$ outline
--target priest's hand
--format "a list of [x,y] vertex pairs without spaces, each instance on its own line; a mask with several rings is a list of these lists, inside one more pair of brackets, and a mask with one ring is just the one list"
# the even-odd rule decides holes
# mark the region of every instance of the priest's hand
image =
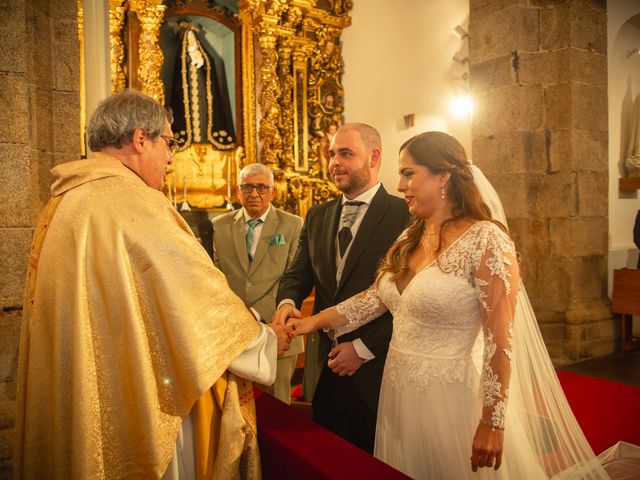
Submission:
[[276,335],[277,341],[277,353],[278,357],[282,356],[290,347],[291,339],[289,335],[290,328],[288,328],[284,325],[274,322],[271,323],[267,326],[272,329]]
[[302,316],[301,312],[293,305],[288,303],[285,303],[277,309],[272,318],[272,324],[278,324],[284,327],[286,323],[289,318],[301,318]]
[[351,376],[364,364],[364,360],[358,355],[352,342],[345,342],[339,344],[330,351],[328,365],[332,370],[332,371],[340,376]]

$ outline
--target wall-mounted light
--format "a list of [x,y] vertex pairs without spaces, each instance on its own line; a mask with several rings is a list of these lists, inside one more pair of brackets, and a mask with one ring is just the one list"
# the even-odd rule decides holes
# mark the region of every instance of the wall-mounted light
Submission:
[[452,32],[454,36],[456,36],[459,40],[463,40],[468,37],[469,37],[468,33],[460,25],[456,25],[453,30]]
[[453,113],[456,117],[465,117],[470,118],[472,114],[473,110],[473,103],[471,99],[468,95],[457,95],[453,100],[451,105],[451,109]]
[[640,54],[640,48],[634,48],[627,51],[627,57],[630,58],[631,56]]
[[469,63],[469,57],[464,54],[460,52],[456,52],[453,56],[452,59],[456,62],[461,64],[464,65]]

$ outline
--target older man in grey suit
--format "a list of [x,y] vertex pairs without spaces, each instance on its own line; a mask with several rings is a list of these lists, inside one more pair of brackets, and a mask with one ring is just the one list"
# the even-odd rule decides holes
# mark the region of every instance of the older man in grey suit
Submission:
[[[245,303],[262,322],[270,322],[276,308],[275,298],[280,279],[288,267],[295,254],[302,225],[301,218],[271,206],[274,182],[271,170],[262,164],[256,163],[245,167],[240,171],[237,191],[237,195],[243,207],[238,210],[213,218],[215,243],[214,263],[224,273],[231,288]],[[291,343],[291,347],[283,356],[278,359],[276,379],[271,393],[284,402],[290,403],[290,383],[295,367],[297,354],[304,350],[302,338],[297,338]]]

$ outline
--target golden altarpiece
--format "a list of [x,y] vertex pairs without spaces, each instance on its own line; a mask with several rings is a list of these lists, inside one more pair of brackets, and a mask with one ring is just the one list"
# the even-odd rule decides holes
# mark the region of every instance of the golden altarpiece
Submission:
[[339,194],[327,177],[328,143],[343,115],[342,62],[340,36],[343,29],[351,24],[348,12],[353,5],[349,0],[110,0],[111,88],[115,93],[129,87],[137,88],[173,109],[174,115],[174,133],[183,143],[166,178],[166,194],[179,210],[221,211],[231,208],[239,169],[246,164],[259,161],[271,168],[276,178],[274,204],[303,217],[311,206]]

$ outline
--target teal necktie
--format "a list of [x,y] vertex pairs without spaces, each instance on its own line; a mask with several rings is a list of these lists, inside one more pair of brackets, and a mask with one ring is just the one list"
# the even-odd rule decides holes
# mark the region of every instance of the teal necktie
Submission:
[[252,262],[251,248],[253,243],[254,231],[257,225],[263,222],[261,219],[251,219],[247,222],[248,228],[246,234],[246,248],[248,256],[249,262]]

